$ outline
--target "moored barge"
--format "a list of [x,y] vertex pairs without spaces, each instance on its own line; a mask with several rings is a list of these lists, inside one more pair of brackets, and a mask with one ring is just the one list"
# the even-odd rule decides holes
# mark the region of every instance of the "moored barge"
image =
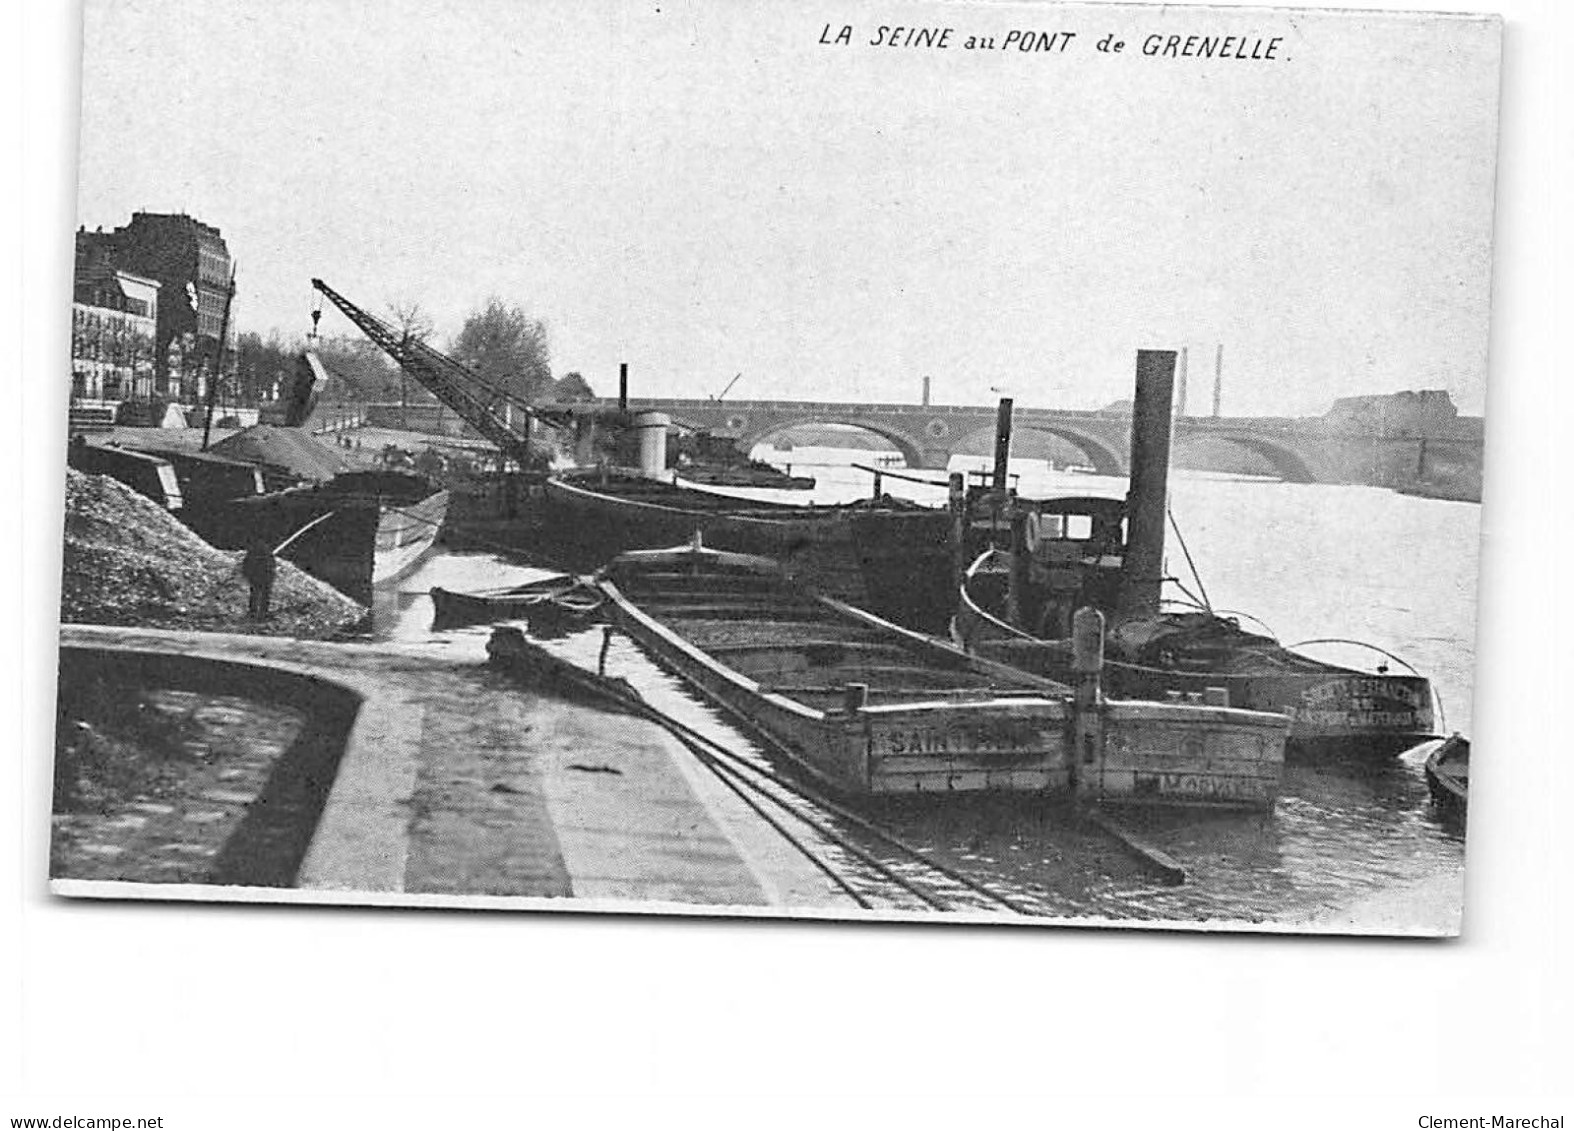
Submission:
[[362,604],[371,605],[373,587],[408,573],[434,544],[444,521],[450,495],[421,477],[394,472],[347,472],[327,481],[229,500],[182,516],[204,539],[221,548],[242,549],[261,544]]
[[1260,808],[1271,806],[1277,792],[1288,720],[1280,715],[1201,705],[1096,701],[1090,718],[1074,706],[1072,688],[965,652],[943,640],[905,629],[792,582],[774,561],[692,545],[677,549],[629,552],[614,560],[597,578],[612,620],[682,679],[818,782],[842,794],[869,795],[1007,792],[1070,796],[1102,801]]
[[625,551],[683,543],[699,531],[707,547],[790,562],[795,574],[825,593],[905,625],[943,633],[950,603],[933,583],[944,575],[921,570],[928,584],[914,585],[913,572],[919,546],[930,547],[929,560],[943,561],[951,522],[948,512],[892,498],[821,506],[761,502],[677,485],[646,474],[602,468],[560,473],[545,481],[543,530],[569,568],[588,570]]

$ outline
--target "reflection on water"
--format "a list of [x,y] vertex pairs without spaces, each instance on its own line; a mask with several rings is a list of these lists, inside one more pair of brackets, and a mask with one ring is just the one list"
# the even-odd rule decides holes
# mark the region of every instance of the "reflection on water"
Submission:
[[[1464,842],[1458,830],[1441,822],[1432,807],[1419,760],[1412,756],[1374,765],[1325,762],[1287,765],[1279,802],[1270,816],[1130,809],[1117,819],[1187,867],[1186,885],[1160,887],[1118,845],[1062,807],[1020,798],[970,798],[885,804],[871,814],[905,841],[1047,913],[1162,921],[1301,922],[1381,890],[1463,872]],[[1286,644],[1313,637],[1363,640],[1404,658],[1434,682],[1451,728],[1469,731],[1479,508],[1359,487],[1299,485],[1183,473],[1172,479],[1172,506],[1214,607],[1245,610],[1265,621]],[[483,656],[489,626],[432,633],[429,588],[484,589],[539,579],[551,572],[480,554],[439,554],[378,599],[378,635]],[[607,672],[627,679],[656,706],[764,766],[771,757],[643,655],[635,644],[614,632],[606,648]],[[1023,494],[1121,492],[1123,481],[1046,471],[1041,463],[1020,462]],[[847,467],[807,466],[800,448],[793,469],[817,476],[816,502],[840,501],[868,493],[870,475]],[[594,668],[607,638],[598,627],[548,642],[554,652]],[[885,480],[889,492],[939,504],[944,489]],[[1369,660],[1349,646],[1317,653],[1344,662]],[[840,825],[834,814],[816,813],[825,824]],[[870,888],[884,882],[863,868]],[[863,865],[841,859],[855,874]]]

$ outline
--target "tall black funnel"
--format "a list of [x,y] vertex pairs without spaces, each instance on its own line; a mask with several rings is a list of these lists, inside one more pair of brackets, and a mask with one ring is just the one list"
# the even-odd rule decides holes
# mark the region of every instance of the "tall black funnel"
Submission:
[[1154,614],[1159,610],[1162,583],[1175,368],[1177,357],[1176,351],[1140,350],[1137,355],[1136,382],[1131,425],[1130,480],[1127,498],[1127,543],[1119,612],[1123,619]]

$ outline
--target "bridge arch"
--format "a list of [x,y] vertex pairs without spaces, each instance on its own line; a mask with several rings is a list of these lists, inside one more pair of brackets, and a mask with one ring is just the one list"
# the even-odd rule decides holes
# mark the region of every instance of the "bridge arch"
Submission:
[[736,443],[746,452],[775,435],[801,425],[817,424],[850,427],[878,436],[893,445],[901,453],[908,468],[925,468],[925,445],[903,430],[853,414],[816,413],[790,417],[775,416],[763,422],[747,421],[745,430]]
[[[1125,457],[1117,444],[1091,430],[1073,426],[1019,419],[1013,425],[1015,432],[1037,432],[1057,437],[1077,447],[1085,456],[1097,474],[1122,478],[1128,474]],[[970,450],[979,445],[988,453],[994,442],[994,431],[992,427],[971,432],[956,446],[956,450]]]
[[[1324,481],[1306,452],[1292,445],[1274,440],[1233,431],[1209,431],[1177,433],[1173,448],[1181,451],[1188,445],[1210,443],[1231,445],[1253,454],[1263,460],[1282,481],[1294,483],[1316,483]],[[1176,463],[1176,452],[1172,452],[1172,463]]]

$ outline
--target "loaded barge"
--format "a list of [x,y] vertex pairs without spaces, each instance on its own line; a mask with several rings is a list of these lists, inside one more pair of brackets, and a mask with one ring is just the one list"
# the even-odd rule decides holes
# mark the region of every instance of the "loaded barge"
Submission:
[[948,642],[906,629],[793,582],[774,560],[708,549],[696,541],[687,547],[621,554],[596,579],[612,621],[682,679],[823,786],[843,794],[868,796],[1000,792],[1069,796],[1101,802],[1271,808],[1277,793],[1288,719],[1281,715],[1202,705],[1106,701],[1085,679],[1080,690],[966,653]]

